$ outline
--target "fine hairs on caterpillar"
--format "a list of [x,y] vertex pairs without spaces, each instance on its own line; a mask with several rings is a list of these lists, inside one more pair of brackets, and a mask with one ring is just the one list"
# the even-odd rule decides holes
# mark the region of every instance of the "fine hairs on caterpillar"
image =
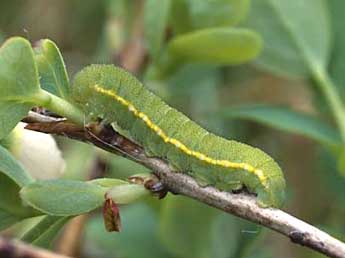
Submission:
[[273,159],[261,150],[235,141],[222,138],[207,131],[181,113],[169,106],[143,86],[139,81],[127,72],[112,65],[90,65],[76,75],[73,86],[73,99],[84,111],[89,121],[93,121],[100,117],[110,123],[116,123],[116,126],[125,131],[132,140],[143,146],[147,154],[164,159],[178,171],[189,174],[202,186],[211,185],[221,190],[227,191],[236,190],[245,186],[252,192],[256,193],[259,205],[277,207],[281,206],[284,198],[285,181],[281,169]]

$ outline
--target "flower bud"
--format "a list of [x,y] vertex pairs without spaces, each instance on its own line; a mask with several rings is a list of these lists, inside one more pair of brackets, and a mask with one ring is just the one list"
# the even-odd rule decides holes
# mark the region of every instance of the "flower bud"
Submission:
[[58,148],[54,138],[50,135],[24,129],[26,123],[19,123],[12,132],[9,149],[13,154],[22,164],[27,171],[35,178],[41,180],[53,179],[60,178],[64,172],[65,164],[61,152]]

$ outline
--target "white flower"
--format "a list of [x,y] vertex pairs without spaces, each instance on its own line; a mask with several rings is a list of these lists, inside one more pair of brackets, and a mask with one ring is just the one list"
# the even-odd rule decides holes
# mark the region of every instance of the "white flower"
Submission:
[[61,151],[59,150],[54,138],[50,135],[29,130],[24,129],[26,123],[19,123],[15,128],[13,132],[13,141],[10,148],[13,154],[22,164],[27,171],[35,178],[41,180],[60,178],[65,170],[65,163],[62,157]]

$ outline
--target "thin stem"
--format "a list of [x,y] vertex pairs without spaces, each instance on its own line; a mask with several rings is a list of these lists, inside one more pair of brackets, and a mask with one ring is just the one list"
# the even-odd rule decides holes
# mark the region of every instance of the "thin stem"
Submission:
[[345,142],[345,108],[340,98],[340,96],[335,86],[324,69],[316,68],[314,69],[313,70],[313,76],[318,86],[321,90],[327,101],[331,109],[341,135],[343,142]]
[[51,111],[52,111],[58,114],[79,125],[84,125],[85,117],[81,110],[74,105],[73,105],[65,100],[54,95],[44,90],[40,90],[38,94],[36,95],[34,100],[30,100],[32,101],[39,105],[43,106]]

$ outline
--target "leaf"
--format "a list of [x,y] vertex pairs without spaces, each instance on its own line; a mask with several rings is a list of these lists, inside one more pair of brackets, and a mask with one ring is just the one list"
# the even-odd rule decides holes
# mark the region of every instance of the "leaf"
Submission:
[[188,6],[190,18],[193,29],[202,28],[213,27],[232,26],[238,23],[246,17],[250,4],[250,0],[218,0],[214,1],[186,0]]
[[126,185],[130,184],[126,181],[118,179],[112,178],[101,178],[97,179],[90,181],[90,183],[95,184],[102,187],[107,188],[109,188],[120,185]]
[[302,135],[310,138],[324,144],[338,145],[341,141],[340,135],[338,134],[336,130],[329,126],[325,123],[310,115],[294,111],[289,108],[260,105],[244,105],[236,107],[223,109],[219,113],[222,117],[233,119],[242,119],[254,121],[260,123],[285,131]]
[[20,239],[24,241],[44,248],[49,248],[53,239],[55,238],[58,233],[70,218],[71,217],[61,217],[53,216],[45,215],[47,216],[43,216],[41,220],[35,225],[28,230]]
[[[211,257],[217,257],[221,258],[226,257],[231,257],[235,258],[240,257],[246,257],[246,255],[251,248],[253,243],[261,238],[262,238],[262,227],[253,223],[249,222],[222,212],[217,212],[219,213],[212,223],[212,253]],[[266,250],[270,250],[267,247]]]
[[173,0],[171,4],[171,13],[169,23],[171,26],[173,30],[174,34],[178,34],[185,33],[193,29],[191,24],[189,12],[189,8],[186,0]]
[[329,0],[330,13],[331,13],[330,17],[332,22],[333,40],[334,44],[329,68],[330,75],[334,81],[338,89],[338,91],[341,95],[343,100],[345,100],[345,87],[344,89],[345,81],[345,72],[344,74],[345,66],[345,35],[343,32],[345,25],[344,13],[343,11],[345,8],[345,1],[341,0]]
[[171,253],[178,257],[210,257],[210,253],[209,253],[212,243],[210,239],[211,226],[210,222],[214,218],[216,214],[215,210],[195,201],[184,198],[173,197],[169,196],[168,200],[165,200],[161,215],[159,228],[159,235],[162,242]]
[[315,175],[320,183],[321,181],[324,188],[328,190],[321,194],[322,196],[326,195],[326,200],[331,199],[335,201],[341,210],[345,208],[345,190],[344,192],[345,184],[345,171],[341,169],[343,169],[342,164],[339,164],[344,157],[340,154],[340,160],[337,160],[333,152],[331,152],[329,148],[320,148],[316,154],[315,159]]
[[[156,60],[160,52],[163,42],[169,16],[169,12],[171,3],[171,0],[146,0],[145,3],[145,8],[144,12],[145,14],[144,18],[145,26],[145,34],[146,42],[148,46],[149,52],[153,59]],[[159,10],[159,12],[156,11]]]
[[4,229],[21,220],[25,218],[37,215],[38,213],[31,208],[23,205],[19,195],[20,188],[26,184],[33,182],[33,179],[25,172],[21,166],[12,156],[6,149],[0,146],[0,230]]
[[48,39],[40,40],[39,46],[35,48],[36,54],[35,59],[37,64],[40,77],[40,83],[42,88],[59,97],[66,99],[68,98],[70,89],[69,86],[69,80],[64,61],[62,56],[58,48],[54,42]]
[[200,257],[198,258],[209,257],[219,258],[228,257],[240,257],[239,253],[245,248],[247,244],[255,239],[258,233],[251,236],[242,233],[242,230],[254,231],[258,231],[259,227],[251,223],[239,219],[207,206],[194,200],[188,199],[184,197],[172,196],[165,200],[161,211],[159,235],[162,242],[171,253],[176,257]]
[[2,139],[8,135],[11,131],[18,123],[21,119],[27,115],[32,106],[32,105],[28,104],[20,103],[13,101],[2,101],[0,96],[0,139]]
[[212,27],[226,27],[235,25],[244,19],[247,15],[250,4],[250,0],[218,0],[214,1],[186,0],[172,0],[171,17],[170,22],[175,33],[184,33],[198,29]]
[[8,177],[15,182],[18,186],[22,187],[34,181],[32,178],[23,168],[14,158],[10,153],[9,151],[4,148],[4,147],[0,146],[0,173],[2,173]]
[[17,217],[10,213],[1,209],[0,210],[0,231],[1,231],[20,221],[23,219],[18,217]]
[[[15,141],[15,135],[12,130],[12,132],[5,137],[1,139],[0,140],[0,146],[1,146],[6,149],[9,150],[11,150],[11,145],[12,147]],[[1,113],[0,115],[1,117]]]
[[31,97],[35,95],[39,90],[38,73],[34,59],[34,55],[30,44],[26,39],[17,37],[7,40],[0,49],[0,93],[1,91],[0,100],[0,139],[4,138],[27,113],[30,109],[32,105],[26,102]]
[[47,214],[57,216],[71,216],[86,213],[103,205],[105,191],[102,187],[92,184],[86,182],[69,180],[63,180],[59,179],[57,180],[51,180],[34,182],[24,187],[20,192],[22,199],[31,206]]
[[256,61],[259,66],[275,74],[289,76],[307,76],[310,72],[310,68],[325,68],[328,62],[330,51],[330,29],[326,1],[322,0],[307,0],[303,1],[297,0],[253,0],[251,10],[248,19],[248,26],[252,29],[257,31],[263,37],[264,43],[264,50]]
[[13,215],[14,216],[20,218],[25,218],[33,216],[38,214],[38,212],[36,212],[30,207],[25,206],[23,205],[19,195],[20,187],[13,181],[5,175],[1,173],[0,174],[0,210],[4,210],[3,211]]
[[260,36],[251,30],[234,28],[213,28],[209,29],[199,30],[173,38],[169,43],[168,48],[169,55],[176,59],[178,59],[188,63],[192,63],[196,62],[216,64],[222,65],[237,64],[243,63],[255,58],[261,49],[261,41]]

